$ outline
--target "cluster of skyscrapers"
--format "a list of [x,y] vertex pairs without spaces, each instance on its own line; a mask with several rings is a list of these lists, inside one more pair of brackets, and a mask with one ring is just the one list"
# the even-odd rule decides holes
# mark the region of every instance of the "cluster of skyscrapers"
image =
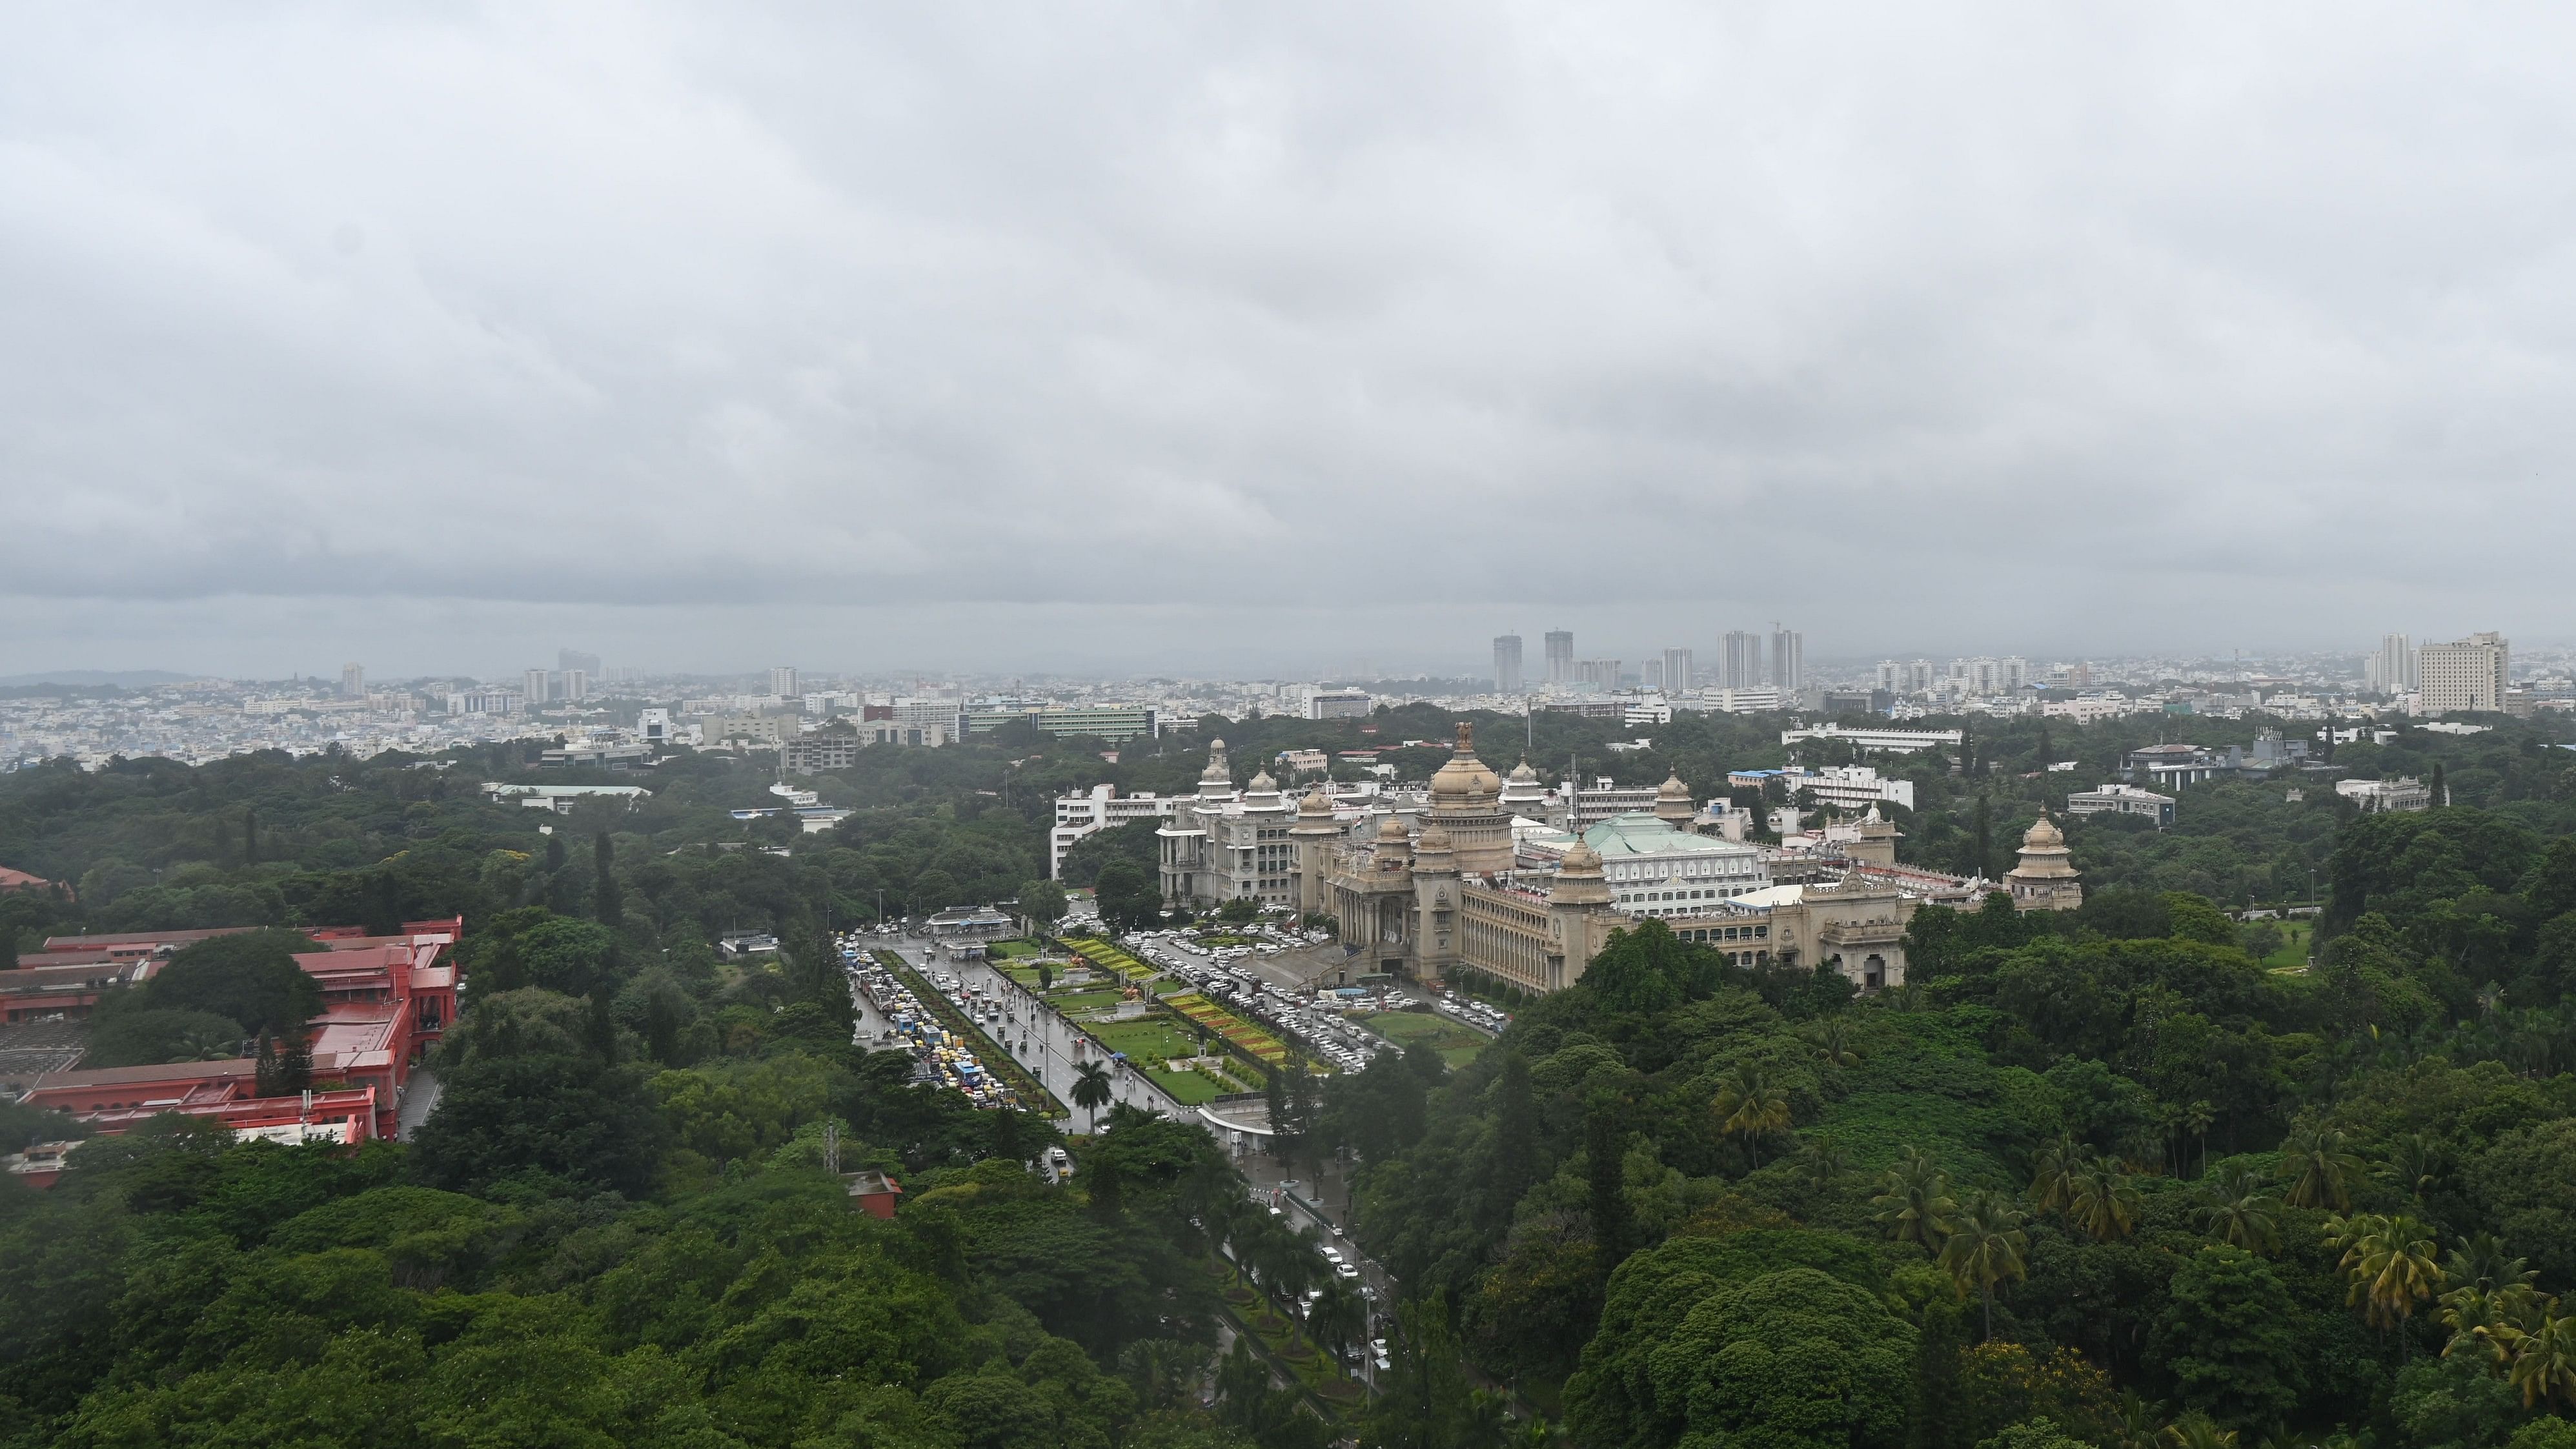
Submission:
[[1623,658],[1578,658],[1571,630],[1551,630],[1543,636],[1543,673],[1532,680],[1525,670],[1523,637],[1517,634],[1498,635],[1493,642],[1494,678],[1498,694],[1519,695],[1541,689],[1620,688],[1631,685],[1677,692],[1700,688],[1743,689],[1766,687],[1795,691],[1804,684],[1802,633],[1776,625],[1767,638],[1751,631],[1731,631],[1724,635],[1713,668],[1700,668],[1690,647],[1671,646],[1640,662],[1632,674]]

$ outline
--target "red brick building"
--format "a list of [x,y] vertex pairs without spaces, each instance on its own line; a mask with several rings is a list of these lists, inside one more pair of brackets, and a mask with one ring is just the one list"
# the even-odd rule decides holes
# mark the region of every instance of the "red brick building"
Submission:
[[[311,1096],[328,1100],[333,1113],[364,1096],[367,1120],[361,1139],[394,1136],[408,1076],[456,1016],[458,979],[451,953],[461,937],[462,918],[405,923],[399,935],[377,937],[356,926],[305,929],[320,948],[293,958],[321,989],[325,1009],[311,1022],[308,1043],[315,1080],[331,1088]],[[219,1117],[240,1132],[301,1130],[313,1108],[306,1099],[251,1097],[251,1058],[154,1066],[45,1072],[22,1084],[29,1105],[57,1108],[112,1132],[161,1110]],[[244,928],[50,938],[25,967],[0,978],[0,1011],[9,1023],[87,1017],[102,991],[148,981],[184,945]]]

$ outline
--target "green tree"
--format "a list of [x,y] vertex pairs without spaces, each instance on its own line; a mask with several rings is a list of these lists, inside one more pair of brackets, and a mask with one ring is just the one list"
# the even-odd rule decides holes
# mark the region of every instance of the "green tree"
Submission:
[[1599,1270],[1606,1278],[1635,1246],[1626,1189],[1624,1155],[1628,1133],[1622,1104],[1606,1096],[1593,1101],[1585,1117],[1585,1142],[1589,1208]]
[[2073,1178],[2067,1210],[2068,1219],[2094,1238],[2105,1241],[2127,1235],[2134,1228],[2140,1207],[2140,1196],[2129,1175],[2113,1159],[2095,1157]]
[[2546,1315],[2538,1328],[2514,1341],[2508,1372],[2509,1381],[2521,1392],[2525,1407],[2562,1403],[2576,1408],[2576,1316]]
[[2279,1202],[2272,1192],[2272,1185],[2252,1168],[2244,1168],[2202,1180],[2200,1212],[2204,1230],[2228,1245],[2254,1252],[2267,1252],[2279,1246]]
[[[311,940],[294,931],[269,929],[218,936],[186,945],[132,998],[130,1004],[154,1010],[206,1013],[225,1018],[253,1031],[299,1035],[323,1006],[319,985],[295,963],[295,954],[318,950]],[[103,1002],[98,1016],[112,1022],[116,1011]]]
[[[1490,1226],[1509,1222],[1515,1206],[1536,1179],[1539,1169],[1539,1113],[1527,1058],[1515,1048],[1506,1045],[1493,1090],[1495,1101],[1492,1151],[1488,1158],[1489,1183],[1483,1215]],[[1361,1077],[1378,1068],[1375,1060]]]
[[1873,1220],[1886,1229],[1894,1241],[1917,1243],[1935,1252],[1949,1232],[1959,1205],[1948,1195],[1948,1178],[1922,1149],[1908,1146],[1895,1166],[1884,1175],[1880,1192],[1872,1198]]
[[[1757,1443],[1783,1449],[1895,1449],[1904,1443],[1917,1332],[1871,1290],[1812,1267],[1790,1267],[1734,1281],[1703,1276],[1689,1286],[1647,1273],[1621,1275],[1599,1334],[1585,1352],[1583,1368],[1567,1388],[1567,1422],[1573,1441],[1586,1444]],[[1657,1298],[1644,1295],[1669,1283]]]
[[2362,1307],[2369,1322],[2384,1329],[2401,1326],[2410,1317],[2417,1303],[2437,1295],[2445,1279],[2430,1228],[2412,1217],[2364,1214],[2328,1220],[2326,1233],[2329,1246],[2340,1251],[2338,1265],[2349,1278],[2348,1303]]
[[2212,1243],[2185,1260],[2170,1282],[2166,1306],[2156,1323],[2149,1351],[2173,1382],[2175,1397],[2184,1406],[2233,1428],[2259,1427],[2288,1417],[2305,1390],[2299,1307],[2272,1267],[2242,1248]]
[[601,924],[615,931],[624,920],[620,885],[615,872],[614,845],[607,830],[599,830],[594,837],[593,866],[594,870],[593,918]]
[[1018,891],[1019,911],[1039,930],[1051,930],[1066,914],[1068,902],[1065,891],[1059,882],[1048,879],[1034,879],[1023,884]]
[[1791,1123],[1791,1106],[1786,1090],[1769,1074],[1757,1066],[1742,1065],[1722,1075],[1712,1105],[1721,1133],[1744,1140],[1755,1169],[1759,1168],[1759,1141],[1765,1133],[1785,1130]]
[[1991,1339],[1993,1290],[1996,1283],[2025,1277],[2029,1242],[2021,1214],[2002,1196],[1988,1191],[1973,1194],[1954,1216],[1938,1256],[1938,1265],[1950,1275],[1962,1299],[1973,1289],[1983,1302],[1985,1336]]
[[2293,1207],[2347,1209],[2351,1204],[2351,1188],[2366,1177],[2367,1167],[2360,1157],[2349,1150],[2343,1133],[2335,1129],[2315,1128],[2291,1135],[2281,1151],[2289,1183],[2284,1199]]
[[1107,1070],[1098,1061],[1084,1061],[1075,1066],[1075,1080],[1071,1093],[1075,1105],[1090,1112],[1092,1129],[1097,1133],[1099,1112],[1109,1104],[1114,1094]]

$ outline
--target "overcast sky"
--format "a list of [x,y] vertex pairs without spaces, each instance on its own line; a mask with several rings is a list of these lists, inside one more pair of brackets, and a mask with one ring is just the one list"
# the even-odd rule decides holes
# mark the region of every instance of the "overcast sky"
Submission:
[[1575,627],[1581,653],[1623,655],[1789,620],[1815,655],[2353,646],[2389,630],[2564,637],[2576,380],[2576,13],[2562,7],[1345,4],[1286,5],[20,6],[0,52],[1,669],[512,671],[569,644],[648,668],[1467,669],[1497,631]]

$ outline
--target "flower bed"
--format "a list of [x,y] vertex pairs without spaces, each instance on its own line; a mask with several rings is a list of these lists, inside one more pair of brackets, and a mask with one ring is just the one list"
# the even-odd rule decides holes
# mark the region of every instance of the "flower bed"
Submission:
[[1187,993],[1163,999],[1163,1004],[1215,1032],[1231,1045],[1248,1053],[1267,1068],[1283,1067],[1289,1053],[1275,1037],[1196,993]]
[[1128,952],[1110,942],[1093,938],[1074,938],[1063,943],[1072,951],[1124,980],[1155,974],[1153,970]]

